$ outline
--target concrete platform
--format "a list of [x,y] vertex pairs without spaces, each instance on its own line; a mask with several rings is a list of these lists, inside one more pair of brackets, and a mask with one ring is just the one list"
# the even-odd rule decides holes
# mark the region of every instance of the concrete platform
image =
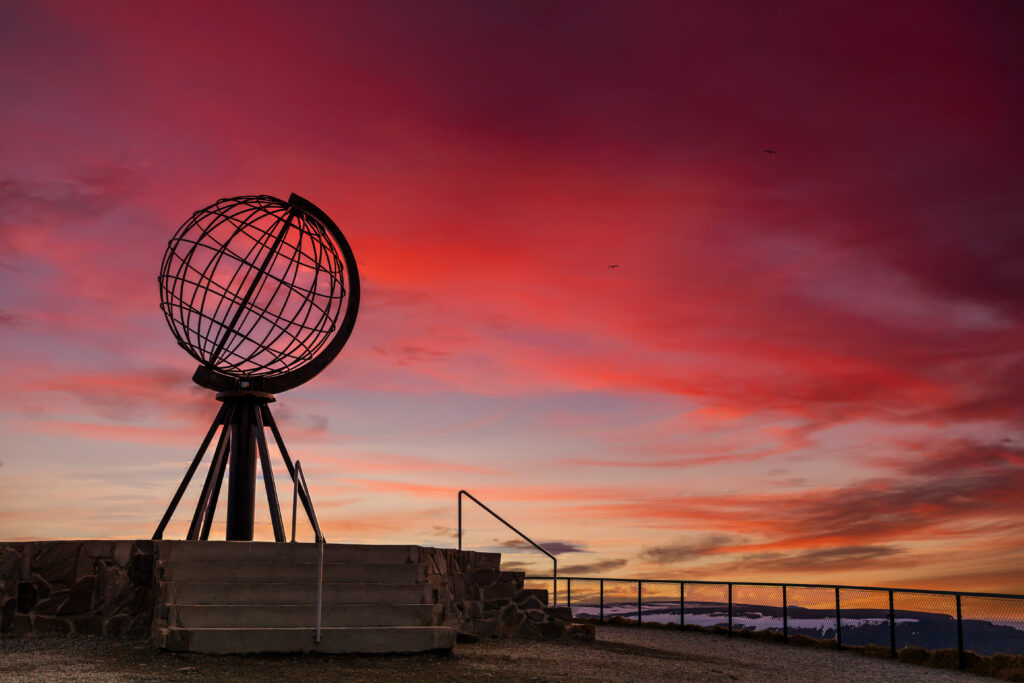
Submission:
[[[173,562],[165,566],[163,580],[177,582],[210,581],[211,577],[229,577],[233,583],[268,583],[317,581],[319,564],[300,562],[242,561],[214,561],[187,560]],[[426,569],[422,565],[407,563],[342,563],[329,561],[324,564],[324,583],[422,583],[426,581]]]
[[[208,581],[170,582],[161,586],[168,605],[254,605],[311,604],[316,600],[317,585],[315,580],[304,582],[250,582]],[[386,605],[433,604],[433,593],[429,584],[351,583],[323,583],[323,603],[328,604],[367,604]]]
[[[170,607],[167,619],[169,626],[183,628],[270,628],[274,627],[291,628],[309,627],[315,617],[315,603],[290,605],[174,605]],[[322,624],[326,627],[432,626],[438,624],[440,616],[440,606],[428,604],[388,605],[385,610],[374,604],[324,604],[322,612]]]
[[[313,543],[128,539],[68,539],[64,540],[0,541],[7,581],[0,581],[0,602],[5,608],[0,624],[0,637],[55,634],[141,637],[148,634],[153,644],[168,642],[164,629],[313,629],[315,622],[316,578],[321,547]],[[322,625],[332,628],[450,627],[469,634],[495,631],[494,615],[484,615],[484,604],[496,600],[513,601],[523,587],[522,573],[500,571],[500,554],[412,545],[327,544],[324,548],[326,588]],[[409,651],[410,643],[397,642],[395,651]],[[424,640],[423,647],[433,648],[437,642]]]
[[[319,561],[319,549],[315,543],[287,543],[232,541],[159,541],[158,555],[162,560],[175,562],[187,560],[211,561],[286,562],[314,563]],[[325,562],[394,564],[419,563],[420,547],[412,545],[364,545],[327,543],[325,547]]]
[[418,546],[377,546],[330,544],[324,547],[324,581],[322,587],[322,642],[314,642],[319,549],[315,544],[251,542],[188,542],[160,541],[155,568],[160,615],[153,622],[152,639],[157,646],[171,650],[210,653],[305,652],[342,653],[395,653],[451,650],[455,641],[455,628],[441,625],[443,613],[435,588],[428,580],[428,567]]
[[310,628],[212,628],[190,629],[168,628],[160,629],[158,646],[170,650],[217,654],[234,654],[268,652],[373,653],[394,653],[450,650],[455,644],[455,629],[438,626],[410,626],[406,627],[335,627],[322,629],[321,643],[314,643],[314,630]]

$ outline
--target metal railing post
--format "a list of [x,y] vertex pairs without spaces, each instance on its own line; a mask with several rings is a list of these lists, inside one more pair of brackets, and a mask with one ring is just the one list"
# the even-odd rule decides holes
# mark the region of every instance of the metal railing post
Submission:
[[733,584],[729,582],[728,587],[728,630],[730,635],[734,634],[733,633]]
[[680,582],[680,627],[682,630],[685,626],[685,582]]
[[600,579],[600,594],[599,599],[600,603],[599,612],[599,621],[602,625],[604,622],[604,579]]
[[889,604],[889,616],[890,638],[890,647],[891,655],[894,659],[897,655],[896,636],[896,628],[894,610],[894,592],[891,588],[888,592]]
[[293,501],[292,542],[295,543],[297,503],[300,483],[302,487],[304,504],[315,534],[315,541],[318,545],[319,552],[314,639],[316,643],[321,643],[324,562],[326,541],[319,524],[312,502],[308,486],[300,462],[296,461],[292,469],[293,483]]
[[637,618],[637,623],[638,627],[642,627],[642,579],[638,583],[638,592],[637,605],[638,609]]
[[457,496],[458,504],[458,548],[461,552],[462,548],[462,497],[461,493]]
[[955,596],[956,602],[957,639],[958,655],[958,668],[962,668],[964,665],[964,654],[963,631],[961,596],[962,595],[958,594]]
[[566,605],[571,609],[571,585],[572,577],[567,578]]
[[291,542],[295,543],[296,533],[296,522],[297,506],[299,482],[298,473],[294,474],[293,491],[292,530],[292,537]]
[[840,607],[840,590],[838,586],[835,589],[835,600],[836,638],[837,648],[842,648],[841,614]]
[[782,588],[782,600],[783,622],[783,635],[785,644],[789,642],[788,610],[787,586],[783,583]]
[[315,642],[320,644],[321,640],[322,610],[324,561],[324,539],[321,537],[318,544],[319,548],[319,562],[317,592],[317,605],[315,635]]

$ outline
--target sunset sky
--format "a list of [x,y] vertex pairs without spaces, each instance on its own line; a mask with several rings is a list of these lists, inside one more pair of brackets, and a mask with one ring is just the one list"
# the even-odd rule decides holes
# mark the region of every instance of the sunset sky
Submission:
[[[160,311],[156,276],[167,240],[193,211],[227,195],[300,193],[339,223],[355,251],[363,284],[362,305],[352,338],[331,367],[272,406],[293,456],[301,459],[330,542],[455,545],[456,491],[467,489],[558,555],[561,573],[586,576],[830,582],[1024,593],[1024,40],[1024,4],[1017,2],[526,2],[0,2],[0,539],[150,537],[219,404],[189,380],[196,364],[176,345]],[[505,565],[547,575],[551,565],[478,509],[466,509],[466,548],[505,551]],[[167,536],[183,536],[198,491],[194,483]],[[257,536],[273,537],[260,491]]]

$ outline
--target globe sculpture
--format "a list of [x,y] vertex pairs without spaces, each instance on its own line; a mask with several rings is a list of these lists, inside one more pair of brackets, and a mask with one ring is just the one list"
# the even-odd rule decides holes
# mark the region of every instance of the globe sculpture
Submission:
[[[153,536],[159,540],[214,438],[218,442],[186,537],[190,540],[208,540],[223,480],[229,464],[226,540],[253,540],[257,458],[261,467],[276,541],[286,540],[265,431],[269,427],[293,483],[297,473],[269,408],[278,393],[294,388],[314,377],[336,357],[352,332],[359,304],[359,278],[352,250],[336,223],[312,203],[293,193],[287,202],[267,195],[224,198],[194,213],[170,239],[158,277],[161,309],[178,344],[199,363],[192,381],[215,392],[222,405]],[[298,488],[304,508],[312,519],[313,511],[304,488]]]

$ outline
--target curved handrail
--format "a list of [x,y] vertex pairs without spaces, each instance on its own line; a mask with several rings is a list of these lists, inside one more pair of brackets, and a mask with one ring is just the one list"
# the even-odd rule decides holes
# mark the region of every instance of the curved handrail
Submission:
[[529,543],[535,548],[553,560],[553,587],[552,604],[557,606],[557,583],[558,579],[557,568],[557,560],[555,556],[533,541],[512,525],[471,494],[464,490],[459,490],[458,495],[458,549],[462,551],[462,495],[466,496]]
[[319,549],[319,555],[317,589],[317,598],[315,628],[315,642],[319,643],[321,639],[322,605],[323,585],[324,551],[325,540],[318,522],[306,480],[299,461],[295,461],[294,466],[294,474],[292,534],[291,542],[295,543],[297,505],[299,488],[301,482],[304,498],[309,503],[307,511]]

